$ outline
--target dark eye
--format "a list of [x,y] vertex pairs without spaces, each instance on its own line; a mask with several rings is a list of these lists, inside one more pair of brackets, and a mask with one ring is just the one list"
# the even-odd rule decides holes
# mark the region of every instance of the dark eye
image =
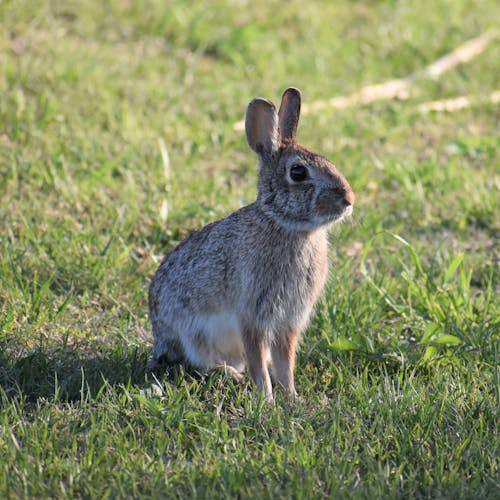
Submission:
[[290,171],[290,175],[291,179],[295,182],[300,182],[306,180],[308,177],[308,171],[306,167],[302,165],[295,165],[291,167]]

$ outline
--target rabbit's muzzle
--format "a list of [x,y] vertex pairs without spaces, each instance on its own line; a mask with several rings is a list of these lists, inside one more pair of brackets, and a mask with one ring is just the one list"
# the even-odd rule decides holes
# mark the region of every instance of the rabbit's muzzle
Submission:
[[337,219],[351,214],[355,198],[352,189],[344,187],[337,187],[333,188],[324,188],[319,194],[316,200],[316,209],[318,214],[322,216],[326,216],[333,219]]

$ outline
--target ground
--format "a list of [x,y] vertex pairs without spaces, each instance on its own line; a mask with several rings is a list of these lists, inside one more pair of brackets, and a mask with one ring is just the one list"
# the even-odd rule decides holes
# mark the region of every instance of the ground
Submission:
[[[500,40],[495,24],[500,12],[494,0],[335,2],[216,1],[212,2],[108,1],[34,2],[14,0],[0,2],[0,473],[1,497],[296,497],[425,497],[496,498],[499,491],[500,324],[499,317],[499,110]],[[274,407],[264,403],[249,382],[241,386],[219,374],[204,378],[177,372],[152,378],[144,373],[151,343],[147,306],[148,283],[162,256],[192,231],[254,200],[258,168],[240,125],[249,100],[260,95],[277,101],[288,85],[301,88],[305,107],[299,130],[300,141],[333,160],[357,193],[353,219],[331,232],[331,278],[301,345],[295,375],[300,398],[292,405],[279,393]],[[458,50],[460,55],[436,77],[425,71],[432,63]],[[372,86],[403,78],[405,91],[378,95]],[[465,97],[463,109],[445,108],[458,97]],[[460,49],[470,39],[476,49],[464,56]]]

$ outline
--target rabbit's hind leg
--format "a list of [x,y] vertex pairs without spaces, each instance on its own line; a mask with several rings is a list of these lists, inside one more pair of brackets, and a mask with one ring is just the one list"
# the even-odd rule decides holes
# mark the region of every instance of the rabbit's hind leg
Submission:
[[184,351],[180,342],[174,335],[168,335],[169,331],[167,328],[161,327],[157,324],[153,323],[153,339],[154,337],[151,359],[148,361],[147,370],[151,371],[159,367],[166,365],[174,365],[182,363],[184,359]]

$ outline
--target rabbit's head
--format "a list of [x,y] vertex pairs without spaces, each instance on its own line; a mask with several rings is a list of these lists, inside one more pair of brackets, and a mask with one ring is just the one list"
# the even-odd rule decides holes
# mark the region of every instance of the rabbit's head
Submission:
[[283,227],[292,230],[309,231],[342,219],[351,214],[354,201],[354,194],[348,182],[330,161],[323,157],[310,151],[296,142],[296,135],[300,113],[301,95],[298,89],[288,88],[283,95],[278,113],[273,103],[261,98],[253,99],[248,106],[245,125],[248,144],[258,154],[260,166],[257,204],[271,217]]

